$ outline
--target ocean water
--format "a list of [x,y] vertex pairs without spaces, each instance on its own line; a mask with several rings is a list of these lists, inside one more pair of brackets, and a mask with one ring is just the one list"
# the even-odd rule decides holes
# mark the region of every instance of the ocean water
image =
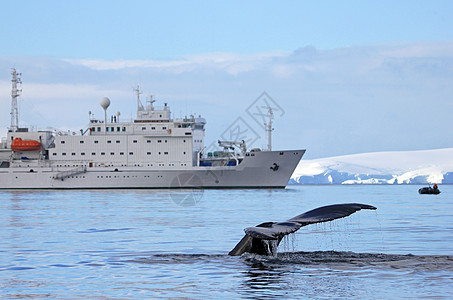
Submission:
[[[282,190],[152,190],[0,191],[0,299],[7,299],[148,299],[163,298],[256,299],[308,298],[313,299],[408,299],[421,298],[450,299],[453,291],[453,186],[442,185],[440,195],[418,195],[416,185],[382,186],[364,185],[342,186],[292,186]],[[247,254],[237,257],[226,255],[243,236],[243,228],[267,221],[282,221],[319,206],[347,202],[357,202],[377,206],[377,211],[362,210],[346,218],[327,223],[307,226],[285,239],[280,246],[278,255],[274,257]]]

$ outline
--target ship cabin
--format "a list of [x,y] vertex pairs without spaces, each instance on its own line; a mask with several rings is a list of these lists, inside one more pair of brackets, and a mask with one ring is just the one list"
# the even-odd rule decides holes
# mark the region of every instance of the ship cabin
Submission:
[[[45,165],[64,168],[73,167],[140,167],[174,169],[198,166],[202,167],[217,166],[235,166],[241,163],[244,156],[254,154],[246,152],[245,141],[239,142],[219,141],[219,146],[225,150],[204,153],[205,149],[205,128],[206,120],[200,116],[196,117],[192,115],[181,118],[172,118],[170,108],[166,103],[161,107],[154,107],[154,100],[150,97],[145,108],[140,102],[139,93],[137,93],[137,116],[133,121],[120,122],[120,112],[108,117],[107,109],[111,101],[107,98],[101,98],[101,105],[105,111],[104,120],[95,119],[90,111],[89,126],[78,133],[67,131],[29,131],[26,127],[8,131],[7,139],[1,142],[0,157],[1,167],[9,167],[11,162],[16,167],[30,167],[35,164]],[[240,149],[240,155],[235,153],[234,149]]]
[[[88,167],[101,166],[126,166],[164,168],[179,168],[197,165],[197,157],[204,147],[204,135],[206,120],[200,116],[196,117],[192,115],[188,117],[172,119],[170,109],[166,102],[162,108],[154,108],[152,97],[144,108],[138,99],[137,118],[130,122],[121,122],[119,113],[103,120],[91,118],[91,114],[88,128],[79,135],[55,135],[55,148],[49,149],[49,160],[59,161],[63,164],[69,164],[73,162],[88,162]],[[104,98],[101,102],[107,116],[108,99]]]

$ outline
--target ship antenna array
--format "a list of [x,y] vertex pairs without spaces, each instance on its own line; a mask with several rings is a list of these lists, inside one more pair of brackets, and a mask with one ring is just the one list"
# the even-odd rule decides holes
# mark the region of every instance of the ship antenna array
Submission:
[[269,119],[268,123],[264,123],[265,127],[265,131],[267,132],[268,140],[268,149],[266,150],[271,151],[272,149],[272,132],[274,129],[272,127],[273,111],[271,107],[268,107],[268,114]]
[[17,73],[16,69],[14,67],[11,72],[12,76],[12,90],[11,95],[12,99],[11,112],[11,123],[10,130],[15,133],[18,129],[19,123],[19,119],[18,106],[17,99],[22,91],[23,90],[18,87],[22,84],[20,76],[23,74],[21,73]]

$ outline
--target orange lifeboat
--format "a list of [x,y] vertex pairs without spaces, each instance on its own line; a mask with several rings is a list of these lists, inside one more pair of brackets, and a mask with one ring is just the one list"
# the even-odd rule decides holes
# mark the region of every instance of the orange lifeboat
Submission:
[[14,151],[39,151],[41,148],[41,143],[37,142],[39,141],[31,140],[23,140],[20,138],[15,138],[12,143],[11,148]]

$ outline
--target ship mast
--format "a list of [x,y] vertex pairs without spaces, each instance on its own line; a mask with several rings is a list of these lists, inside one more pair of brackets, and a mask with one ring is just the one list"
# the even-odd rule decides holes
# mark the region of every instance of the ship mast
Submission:
[[22,91],[22,89],[18,89],[18,85],[22,84],[20,76],[23,74],[17,72],[15,68],[13,68],[11,73],[12,75],[12,90],[11,95],[12,99],[11,110],[11,123],[10,130],[11,132],[15,132],[18,130],[19,122],[18,106],[17,99]]
[[137,99],[137,117],[138,115],[138,111],[143,111],[144,109],[144,108],[140,100],[140,94],[142,94],[142,92],[140,90],[138,84],[136,88],[134,88],[134,92],[136,93]]
[[268,149],[266,150],[271,151],[272,149],[272,133],[273,129],[272,127],[273,111],[271,107],[268,107],[268,113],[269,119],[268,123],[264,123],[265,127],[265,131],[267,132],[268,142]]

